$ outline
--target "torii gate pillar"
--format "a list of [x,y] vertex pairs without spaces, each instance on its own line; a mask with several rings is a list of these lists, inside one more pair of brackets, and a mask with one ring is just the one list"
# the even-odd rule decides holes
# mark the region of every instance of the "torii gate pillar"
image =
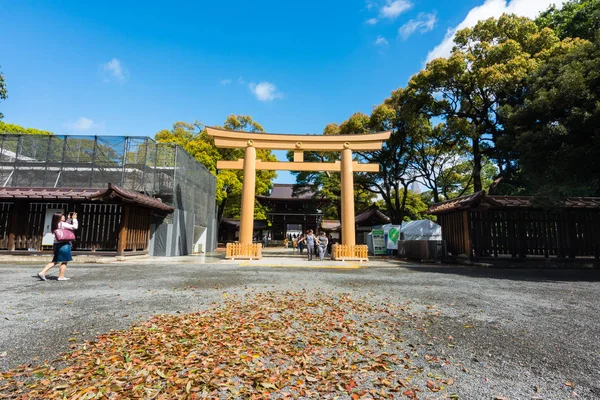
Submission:
[[356,245],[355,236],[354,199],[354,193],[352,157],[352,152],[350,148],[344,148],[341,153],[341,210],[342,244],[352,246]]
[[256,173],[256,148],[253,146],[249,146],[245,148],[243,180],[241,206],[240,230],[239,235],[240,243],[248,244],[252,244],[253,240],[254,207],[255,197]]

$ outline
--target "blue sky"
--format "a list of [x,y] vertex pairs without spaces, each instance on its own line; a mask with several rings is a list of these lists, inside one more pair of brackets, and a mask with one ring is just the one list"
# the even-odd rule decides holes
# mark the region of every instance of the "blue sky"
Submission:
[[[5,122],[54,131],[58,134],[143,135],[153,136],[158,130],[170,128],[175,121],[199,121],[208,125],[221,125],[229,114],[250,115],[270,133],[320,133],[327,123],[343,121],[356,111],[367,113],[389,95],[391,91],[406,84],[411,75],[419,71],[427,60],[447,53],[455,28],[473,25],[477,20],[507,12],[533,16],[557,0],[472,0],[454,1],[426,0],[294,1],[164,2],[104,1],[100,2],[0,0],[0,62],[10,98],[0,104]],[[292,183],[293,179],[289,173],[279,172],[278,182]]]

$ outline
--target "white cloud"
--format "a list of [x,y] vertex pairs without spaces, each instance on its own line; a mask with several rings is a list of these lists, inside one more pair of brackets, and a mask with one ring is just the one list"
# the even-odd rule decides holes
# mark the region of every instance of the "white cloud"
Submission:
[[115,80],[123,84],[127,79],[129,75],[127,69],[122,65],[120,59],[114,58],[106,63],[101,65],[102,70],[105,74],[105,81]]
[[412,19],[403,25],[398,29],[398,34],[404,39],[406,39],[413,34],[417,30],[422,33],[424,33],[432,30],[437,22],[437,18],[435,13],[420,13],[417,19]]
[[374,45],[379,46],[388,46],[389,44],[387,40],[383,37],[382,36],[378,36],[375,42],[374,41]]
[[380,11],[380,15],[385,18],[392,19],[396,19],[402,12],[406,11],[412,7],[412,3],[406,0],[400,0],[390,1],[388,0],[387,5],[383,6]]
[[371,18],[367,20],[364,22],[368,25],[376,25],[378,23],[378,19],[376,18]]
[[279,98],[283,98],[283,94],[277,91],[276,87],[273,83],[263,81],[257,84],[253,83],[249,83],[249,88],[259,101],[263,101],[264,102],[273,100]]
[[494,17],[499,17],[505,13],[512,13],[521,16],[532,18],[536,17],[540,12],[546,10],[550,5],[555,4],[559,7],[563,5],[567,0],[486,0],[483,4],[471,9],[463,21],[455,27],[448,30],[442,42],[429,52],[427,56],[426,63],[436,58],[449,56],[454,45],[453,40],[456,32],[461,29],[474,26],[479,21]]
[[85,117],[81,117],[77,120],[72,122],[68,122],[63,125],[71,131],[82,132],[88,131],[91,129],[100,127],[94,121]]
[[220,81],[220,84],[223,85],[229,85],[233,82],[232,81],[231,79],[224,79]]

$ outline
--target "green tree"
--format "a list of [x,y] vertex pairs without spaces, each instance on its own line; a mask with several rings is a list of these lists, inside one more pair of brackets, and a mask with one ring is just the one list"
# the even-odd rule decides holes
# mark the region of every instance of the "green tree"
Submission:
[[[325,219],[339,219],[341,215],[341,177],[339,172],[301,171],[291,173],[296,176],[296,184],[294,187],[294,192],[299,194],[308,192],[313,194],[315,200],[320,199],[327,199],[328,203],[323,207],[323,215]],[[335,123],[329,124],[324,128],[323,135],[331,135],[350,134],[355,127],[354,124],[356,119],[360,119],[364,118],[364,114],[356,113],[350,119],[339,125]],[[304,162],[327,163],[333,163],[340,160],[341,156],[339,152],[304,152]],[[360,186],[356,186],[354,191],[355,201],[355,211],[359,211],[371,205],[374,196],[370,193],[363,190]],[[287,156],[288,160],[293,161],[293,151],[288,151]],[[369,117],[366,116],[367,122]]]
[[[430,217],[425,213],[429,206],[424,200],[422,196],[409,190],[404,193],[399,193],[398,196],[392,196],[393,200],[397,197],[402,199],[405,198],[405,209],[402,221],[396,223],[406,222],[416,220],[428,219]],[[380,200],[376,203],[382,212],[388,215],[389,211],[387,202]],[[399,190],[404,191],[404,188]]]
[[524,95],[525,101],[520,104],[505,110],[507,126],[511,135],[506,138],[518,153],[518,159],[523,179],[534,194],[555,199],[568,196],[581,196],[600,195],[600,111],[600,38],[594,43],[578,39],[566,42],[564,46],[555,48],[548,60],[537,69],[529,78]]
[[[4,75],[1,70],[0,72],[0,100],[6,100],[8,96],[7,93],[6,85]],[[4,115],[0,112],[0,119],[3,119]]]
[[558,8],[554,5],[544,12],[542,12],[536,20],[537,25],[541,28],[547,27],[553,29],[556,34],[562,39],[569,37],[586,39],[590,41],[595,41],[600,31],[600,0],[570,0]]
[[[224,217],[239,218],[243,176],[243,171],[233,170],[217,170],[217,160],[231,160],[244,159],[244,149],[230,149],[216,148],[213,140],[207,133],[204,125],[199,122],[192,123],[178,122],[169,130],[162,130],[155,135],[155,139],[160,142],[166,142],[178,144],[205,166],[210,171],[217,176],[217,187],[216,198],[218,206],[218,222]],[[264,132],[262,126],[253,120],[250,116],[230,115],[225,121],[223,128],[225,129],[243,132]],[[275,171],[257,171],[256,182],[256,194],[266,194],[272,186],[272,181],[276,176]],[[276,161],[275,155],[269,150],[257,149],[257,158],[266,161]],[[256,201],[255,206],[255,218],[262,219],[266,218],[265,209]]]
[[26,128],[19,125],[7,123],[0,121],[0,134],[22,134],[45,135],[53,135],[53,133],[49,131],[41,130],[34,128]]
[[432,201],[436,203],[465,193],[472,184],[471,164],[467,161],[468,143],[458,135],[450,135],[446,126],[443,122],[432,129],[427,130],[428,134],[418,136],[415,141],[413,162],[414,168],[418,173],[420,182],[430,191]]
[[505,173],[511,166],[502,150],[496,147],[497,142],[504,132],[504,126],[499,115],[504,105],[520,101],[524,83],[528,77],[559,42],[558,38],[551,29],[545,28],[540,30],[534,22],[526,18],[503,14],[498,20],[493,18],[479,22],[475,27],[462,30],[456,33],[454,50],[449,58],[438,58],[429,63],[425,69],[411,78],[409,87],[421,104],[421,110],[429,116],[442,118],[451,132],[470,141],[470,148],[473,167],[472,176],[474,190],[478,191],[483,189],[481,173],[485,155],[496,161],[500,174]]
[[400,224],[406,215],[407,198],[410,185],[419,178],[419,173],[414,167],[415,145],[421,136],[429,133],[431,126],[427,117],[423,114],[415,112],[412,99],[407,91],[401,88],[396,90],[380,105],[375,107],[368,121],[364,120],[363,129],[373,132],[391,130],[391,136],[383,145],[381,150],[376,151],[359,153],[360,160],[381,165],[379,172],[371,174],[356,174],[356,182],[364,189],[382,198],[386,205],[386,210],[393,223]]

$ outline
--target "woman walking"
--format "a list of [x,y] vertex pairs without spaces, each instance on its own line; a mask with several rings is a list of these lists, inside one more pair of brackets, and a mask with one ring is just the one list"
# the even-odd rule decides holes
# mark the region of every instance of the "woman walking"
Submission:
[[71,241],[74,240],[74,235],[73,231],[78,228],[77,213],[73,213],[69,214],[69,222],[67,222],[64,213],[54,213],[52,220],[52,231],[55,237],[53,246],[54,256],[52,262],[48,263],[38,275],[39,278],[43,281],[47,280],[45,275],[51,268],[60,263],[58,280],[61,281],[69,280],[70,279],[64,276],[67,266],[67,262],[72,261],[71,246]]

